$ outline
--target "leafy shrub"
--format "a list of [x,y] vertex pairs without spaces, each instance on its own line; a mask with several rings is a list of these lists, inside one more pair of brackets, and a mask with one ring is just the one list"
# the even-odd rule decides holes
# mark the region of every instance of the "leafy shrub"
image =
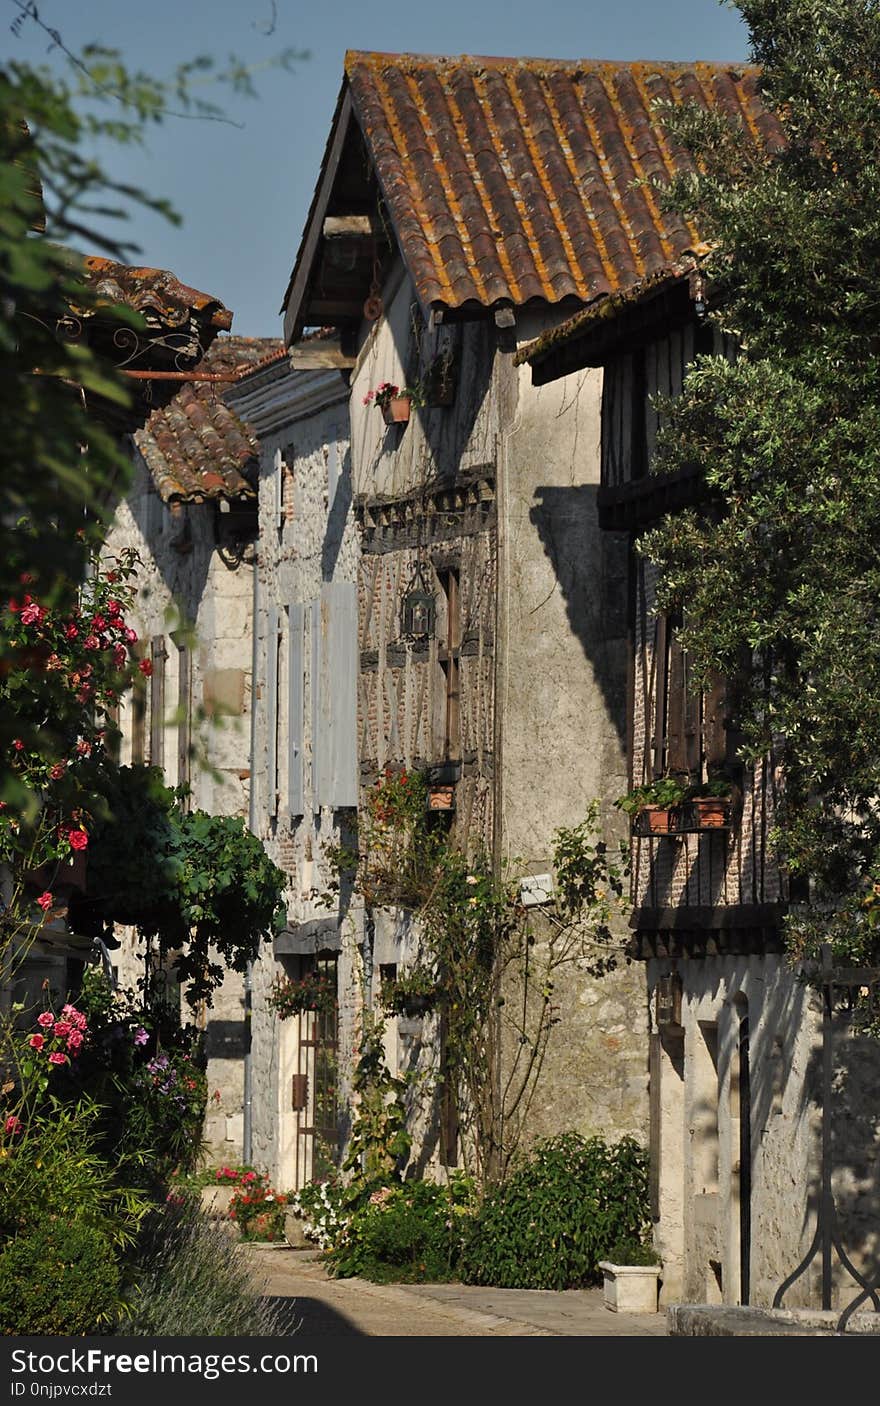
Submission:
[[226,1230],[217,1226],[189,1205],[177,1211],[167,1210],[155,1213],[141,1240],[133,1269],[136,1287],[131,1313],[117,1326],[120,1334],[137,1336],[273,1336],[279,1331],[271,1308],[262,1300],[242,1255]]
[[461,1238],[459,1225],[470,1195],[470,1183],[464,1178],[456,1178],[448,1187],[421,1180],[377,1189],[348,1219],[325,1260],[330,1271],[340,1277],[358,1275],[376,1282],[442,1282],[456,1278]]
[[82,1221],[67,1222],[54,1218],[30,1225],[27,1230],[7,1243],[0,1254],[0,1332],[9,1335],[86,1335],[115,1319],[120,1307],[120,1272],[109,1237],[101,1230]]
[[584,1286],[599,1281],[598,1261],[608,1258],[608,1248],[620,1241],[644,1242],[649,1226],[647,1152],[630,1136],[611,1146],[598,1136],[587,1139],[572,1131],[539,1142],[503,1183],[488,1190],[464,1243],[461,1262],[461,1277],[468,1283],[507,1287],[564,1289]]
[[603,1254],[603,1259],[613,1264],[623,1266],[654,1266],[660,1264],[660,1260],[653,1246],[630,1240],[616,1243]]
[[119,1167],[112,1167],[99,1154],[96,1140],[101,1111],[95,1104],[84,1100],[74,1105],[62,1104],[53,1099],[39,1112],[8,1119],[0,1140],[0,1236],[10,1238],[26,1234],[53,1217],[85,1224],[103,1232],[117,1245],[131,1243],[149,1204],[140,1193],[119,1184]]

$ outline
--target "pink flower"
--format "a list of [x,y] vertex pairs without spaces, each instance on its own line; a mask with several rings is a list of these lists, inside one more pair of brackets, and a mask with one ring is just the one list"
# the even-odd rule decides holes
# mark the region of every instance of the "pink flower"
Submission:
[[101,642],[95,634],[91,633],[83,640],[83,648],[90,650],[98,650],[101,646]]
[[73,1028],[71,1024],[62,1019],[55,1022],[53,1035],[62,1038],[70,1034]]
[[136,631],[130,627],[126,627],[124,631],[124,639],[131,644],[136,643],[138,638]]
[[64,667],[63,662],[57,653],[52,652],[46,662],[46,671],[59,671]]
[[87,1024],[87,1020],[86,1016],[71,1004],[66,1004],[62,1009],[62,1017],[67,1020],[79,1030],[85,1031]]
[[113,661],[116,668],[121,669],[124,667],[127,661],[127,652],[125,646],[118,642],[113,648]]
[[120,602],[114,599],[109,599],[107,605],[108,613],[112,616],[118,616],[121,612],[121,606]]
[[44,1036],[40,1034],[34,1034],[29,1039],[28,1043],[30,1047],[37,1051],[41,1051],[43,1049],[45,1042]]
[[67,1055],[59,1051],[56,1051],[49,1054],[48,1059],[49,1063],[53,1065],[59,1065],[68,1063],[68,1059]]
[[91,743],[84,739],[80,739],[76,745],[76,751],[79,756],[86,757],[90,757],[92,749]]
[[84,1038],[82,1032],[74,1029],[70,1033],[67,1038],[66,1045],[67,1049],[74,1052],[78,1051],[82,1044]]
[[149,1037],[148,1032],[142,1027],[140,1025],[135,1031],[133,1038],[133,1043],[137,1046],[141,1046],[149,1042]]
[[15,738],[12,743],[13,748],[17,751],[22,751],[24,747],[24,742],[19,738]]
[[86,849],[88,845],[88,837],[87,833],[83,828],[69,830],[68,838],[71,848],[76,851],[81,851]]
[[66,768],[66,762],[62,761],[53,765],[50,769],[49,775],[52,780],[59,780],[64,776]]
[[7,1135],[13,1135],[21,1132],[23,1126],[20,1119],[15,1115],[11,1115],[6,1118],[4,1130]]
[[65,628],[65,635],[68,640],[73,640],[78,638],[79,632],[77,627],[73,622],[69,622]]
[[144,659],[139,662],[138,667],[143,674],[148,677],[152,675],[153,667],[151,660]]
[[55,1018],[51,1012],[45,1010],[37,1019],[37,1024],[46,1029],[54,1024]]
[[42,608],[35,603],[30,603],[23,608],[20,615],[21,623],[27,625],[41,623],[46,613]]
[[92,629],[97,633],[103,632],[107,626],[107,622],[104,616],[97,614],[92,618]]
[[37,905],[41,908],[43,912],[47,912],[52,907],[53,901],[53,894],[49,891],[44,891],[36,900]]

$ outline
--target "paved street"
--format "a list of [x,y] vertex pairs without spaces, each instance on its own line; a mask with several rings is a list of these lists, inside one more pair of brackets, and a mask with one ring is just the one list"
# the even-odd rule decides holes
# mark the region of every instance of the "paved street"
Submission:
[[484,1337],[497,1336],[546,1336],[635,1337],[667,1335],[665,1315],[638,1315],[614,1313],[605,1308],[601,1289],[554,1291],[487,1288],[459,1285],[375,1285],[359,1279],[329,1279],[313,1250],[297,1250],[282,1246],[245,1245],[241,1247],[253,1265],[255,1278],[265,1293],[277,1301],[287,1331],[297,1330],[308,1336]]

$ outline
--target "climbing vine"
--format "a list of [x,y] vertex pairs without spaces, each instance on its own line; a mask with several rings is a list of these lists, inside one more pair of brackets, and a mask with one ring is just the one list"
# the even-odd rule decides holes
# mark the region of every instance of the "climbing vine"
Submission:
[[612,932],[615,915],[623,910],[623,884],[628,870],[628,847],[611,856],[599,832],[599,803],[593,801],[580,825],[557,831],[554,840],[555,891],[533,917],[523,905],[512,865],[497,873],[486,854],[465,854],[439,818],[426,809],[426,778],[422,773],[388,769],[369,791],[361,825],[357,854],[338,849],[329,856],[338,873],[347,869],[368,906],[399,906],[417,913],[418,951],[416,961],[399,975],[400,991],[379,998],[387,1010],[405,1007],[410,986],[430,993],[441,1046],[440,1092],[451,1098],[462,1137],[462,1153],[469,1170],[482,1182],[502,1179],[521,1140],[554,1027],[559,1023],[558,982],[568,966],[599,975],[614,968],[620,953]]

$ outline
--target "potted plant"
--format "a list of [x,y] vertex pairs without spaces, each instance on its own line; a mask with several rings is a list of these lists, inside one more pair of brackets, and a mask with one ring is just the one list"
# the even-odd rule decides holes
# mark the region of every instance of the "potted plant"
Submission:
[[615,806],[628,814],[635,823],[643,813],[646,817],[648,832],[656,834],[671,834],[679,829],[680,809],[688,794],[688,788],[681,782],[672,777],[666,776],[641,785],[615,801]]
[[424,1015],[434,1009],[437,998],[437,984],[436,977],[428,968],[416,965],[394,978],[382,981],[380,988],[380,1001],[387,1013],[411,1017]]
[[612,1311],[636,1313],[656,1313],[658,1309],[658,1284],[661,1265],[654,1248],[636,1241],[627,1241],[615,1245],[608,1253],[608,1258],[599,1262],[598,1266],[603,1272],[604,1306]]
[[727,824],[730,811],[731,783],[724,777],[715,777],[690,788],[688,799],[693,811],[695,822],[698,828],[722,828]]
[[406,423],[409,419],[412,405],[419,406],[425,402],[420,385],[408,385],[402,388],[393,383],[387,381],[382,383],[374,390],[368,391],[363,398],[364,405],[373,404],[381,410],[386,425],[397,423]]
[[274,981],[266,1002],[282,1020],[307,1011],[313,1011],[327,1015],[332,1014],[336,1005],[336,991],[334,983],[326,976],[317,971],[312,971],[298,979],[279,977]]

